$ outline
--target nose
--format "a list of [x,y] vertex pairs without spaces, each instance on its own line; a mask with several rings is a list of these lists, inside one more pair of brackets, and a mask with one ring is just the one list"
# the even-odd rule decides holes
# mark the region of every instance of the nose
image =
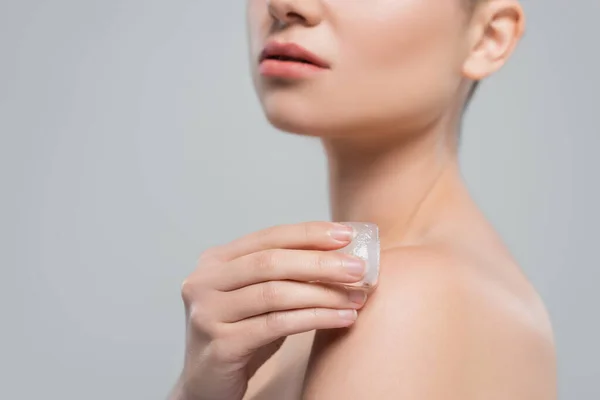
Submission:
[[281,25],[285,26],[286,25],[299,24],[307,26],[314,26],[320,23],[322,19],[322,9],[321,0],[267,0],[267,4],[270,15]]

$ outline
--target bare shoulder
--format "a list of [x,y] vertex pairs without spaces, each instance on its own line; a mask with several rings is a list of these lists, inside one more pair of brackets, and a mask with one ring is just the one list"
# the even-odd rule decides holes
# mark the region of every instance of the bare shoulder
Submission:
[[339,397],[349,399],[377,398],[381,399],[404,398],[460,400],[481,399],[547,400],[555,398],[555,365],[553,340],[548,316],[538,295],[509,259],[498,254],[488,260],[446,247],[408,247],[383,252],[380,284],[360,312],[358,320],[351,329],[319,331],[315,338],[304,384],[304,399],[333,398]]

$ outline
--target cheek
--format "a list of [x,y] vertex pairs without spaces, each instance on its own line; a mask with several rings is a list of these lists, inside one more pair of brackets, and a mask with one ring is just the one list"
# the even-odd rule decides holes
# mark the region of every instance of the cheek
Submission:
[[435,91],[441,96],[445,85],[454,84],[460,72],[460,59],[457,49],[460,42],[461,21],[462,13],[455,1],[423,0],[373,0],[369,2],[354,0],[328,0],[331,7],[339,10],[335,23],[343,58],[340,64],[340,78],[354,81],[356,89],[368,91],[372,88],[377,88],[380,97],[382,89],[399,98],[415,100]]
[[437,54],[453,42],[462,28],[461,21],[463,16],[460,8],[456,6],[457,0],[444,1],[434,0],[373,0],[368,2],[361,0],[327,0],[334,14],[333,23],[344,51],[357,57],[386,62],[394,63],[398,60],[409,60],[409,56],[417,54]]

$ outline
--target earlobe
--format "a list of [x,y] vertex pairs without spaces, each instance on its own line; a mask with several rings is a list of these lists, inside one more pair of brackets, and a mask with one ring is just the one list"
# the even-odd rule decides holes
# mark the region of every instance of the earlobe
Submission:
[[480,80],[492,74],[501,68],[510,57],[524,33],[525,19],[523,9],[517,0],[502,0],[486,3],[477,10],[472,22],[471,35],[473,44],[463,66],[463,75],[467,78],[473,80]]

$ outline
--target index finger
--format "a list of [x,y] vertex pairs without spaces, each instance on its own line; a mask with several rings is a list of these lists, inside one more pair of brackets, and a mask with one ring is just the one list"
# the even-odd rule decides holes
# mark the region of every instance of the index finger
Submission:
[[352,227],[338,223],[323,221],[313,221],[296,224],[287,224],[275,226],[251,233],[219,247],[218,252],[219,257],[225,261],[233,260],[242,256],[269,249],[325,250],[333,250],[341,248],[349,244],[355,235]]

